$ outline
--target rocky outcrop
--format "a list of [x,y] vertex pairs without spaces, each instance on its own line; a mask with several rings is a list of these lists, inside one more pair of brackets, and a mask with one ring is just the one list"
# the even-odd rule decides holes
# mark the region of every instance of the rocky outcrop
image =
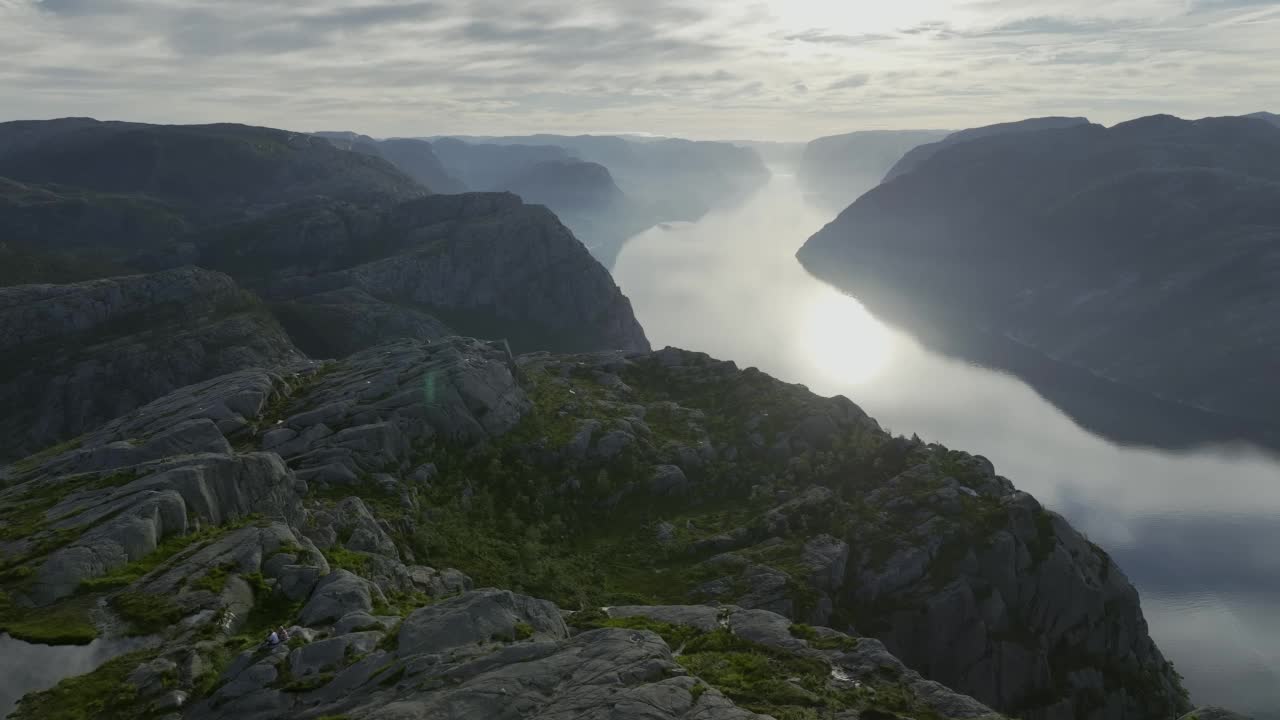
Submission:
[[302,357],[268,312],[223,274],[188,267],[146,276],[132,276],[62,286],[40,285],[0,289],[0,399],[9,409],[0,425],[6,440],[0,444],[0,457],[12,458],[73,437],[175,389],[244,367],[279,365]]
[[[993,717],[992,708],[1034,720],[1164,717],[1190,709],[1175,674],[1148,637],[1136,593],[1107,555],[976,457],[885,433],[856,406],[686,351],[512,356],[495,344],[456,338],[394,342],[333,362],[241,371],[174,392],[83,436],[78,447],[55,448],[7,467],[0,483],[0,626],[36,639],[46,630],[32,619],[38,613],[164,635],[160,646],[99,670],[139,689],[118,709],[167,706],[186,719],[313,715],[487,717],[504,708],[570,719],[642,704],[663,718],[751,718],[814,711],[837,717]],[[57,692],[24,700],[18,718],[38,717],[44,703],[73,701]],[[262,637],[279,625],[291,625],[289,646],[262,647]]]
[[871,306],[912,307],[916,314],[941,313],[948,323],[1010,340],[1051,359],[1145,393],[1235,419],[1276,427],[1273,409],[1280,398],[1271,377],[1280,349],[1275,241],[1280,235],[1280,130],[1255,118],[1213,118],[1192,122],[1157,115],[1108,128],[1077,124],[1055,129],[999,134],[950,143],[915,169],[867,193],[807,243],[798,255],[812,273],[858,295]]

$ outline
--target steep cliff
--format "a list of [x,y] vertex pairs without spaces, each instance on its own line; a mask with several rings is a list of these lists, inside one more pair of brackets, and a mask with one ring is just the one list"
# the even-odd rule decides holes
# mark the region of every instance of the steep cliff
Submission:
[[1273,425],[1280,389],[1271,379],[1280,356],[1279,288],[1280,268],[1280,129],[1253,118],[1217,118],[1190,122],[1158,115],[1106,128],[1092,125],[983,137],[943,148],[917,168],[867,193],[807,243],[798,255],[811,272],[855,293],[863,286],[891,285],[918,302],[961,313],[974,325],[1008,337],[1050,357],[1139,390],[1224,415]]
[[[1148,638],[1136,594],[1107,555],[973,456],[889,435],[847,399],[823,399],[759,373],[684,351],[510,357],[503,349],[464,339],[393,342],[333,363],[239,372],[174,392],[62,447],[18,462],[0,472],[0,542],[5,551],[0,627],[29,639],[95,635],[103,608],[135,632],[162,632],[164,643],[24,701],[18,719],[80,702],[102,682],[137,689],[105,698],[115,713],[148,706],[195,718],[268,718],[295,714],[489,717],[501,707],[549,717],[578,717],[642,706],[659,718],[850,717],[994,717],[989,706],[1032,719],[1170,717],[1189,708],[1175,674]],[[265,630],[293,624],[288,647],[260,649]]]
[[[508,339],[516,348],[568,350],[616,348],[634,350],[649,348],[628,302],[608,273],[547,209],[523,204],[514,194],[471,194],[425,197],[385,209],[368,209],[341,203],[323,202],[297,206],[258,220],[215,229],[200,238],[201,264],[236,276],[273,303],[287,303],[290,332],[305,325],[315,329],[297,334],[305,350],[319,356],[344,355],[367,346],[367,332],[358,343],[346,329],[354,324],[387,329],[380,339],[402,337],[403,328],[434,318],[440,324],[471,335]],[[368,312],[398,317],[386,325],[364,322],[355,305],[306,300],[344,288],[357,289]],[[326,337],[314,340],[327,327]]]

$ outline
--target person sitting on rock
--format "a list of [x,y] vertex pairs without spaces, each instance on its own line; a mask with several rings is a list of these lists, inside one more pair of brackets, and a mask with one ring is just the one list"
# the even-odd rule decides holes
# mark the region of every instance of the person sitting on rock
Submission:
[[286,643],[289,641],[290,637],[288,630],[283,626],[279,626],[277,630],[280,643]]
[[276,630],[272,630],[267,639],[266,643],[269,647],[273,647],[280,644],[281,640],[279,634]]

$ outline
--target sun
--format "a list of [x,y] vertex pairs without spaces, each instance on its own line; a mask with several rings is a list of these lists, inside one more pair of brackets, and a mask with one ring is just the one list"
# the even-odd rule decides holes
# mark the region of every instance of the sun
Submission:
[[803,361],[828,382],[844,385],[861,385],[873,380],[885,370],[892,356],[893,337],[890,331],[873,316],[855,299],[834,290],[825,290],[813,297],[803,308],[801,321],[797,325],[798,338],[795,347],[802,356]]

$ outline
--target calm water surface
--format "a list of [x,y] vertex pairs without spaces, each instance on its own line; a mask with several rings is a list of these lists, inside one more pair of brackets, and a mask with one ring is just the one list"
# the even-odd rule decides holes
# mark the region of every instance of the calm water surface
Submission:
[[85,646],[52,646],[33,644],[15,639],[6,634],[0,634],[0,718],[5,718],[15,709],[20,698],[27,693],[51,688],[62,679],[90,672],[113,658],[143,646],[146,641],[138,638],[108,640],[98,639]]
[[1019,379],[926,349],[908,333],[881,322],[857,301],[810,277],[793,257],[800,245],[836,214],[805,202],[793,176],[781,172],[745,205],[690,223],[654,228],[630,241],[613,271],[655,347],[673,344],[757,368],[825,395],[846,394],[890,430],[987,456],[999,470],[1107,549],[1139,589],[1153,637],[1185,676],[1196,703],[1218,703],[1268,720],[1280,719],[1280,459],[1244,445],[1175,452],[1116,445],[1083,429]]

